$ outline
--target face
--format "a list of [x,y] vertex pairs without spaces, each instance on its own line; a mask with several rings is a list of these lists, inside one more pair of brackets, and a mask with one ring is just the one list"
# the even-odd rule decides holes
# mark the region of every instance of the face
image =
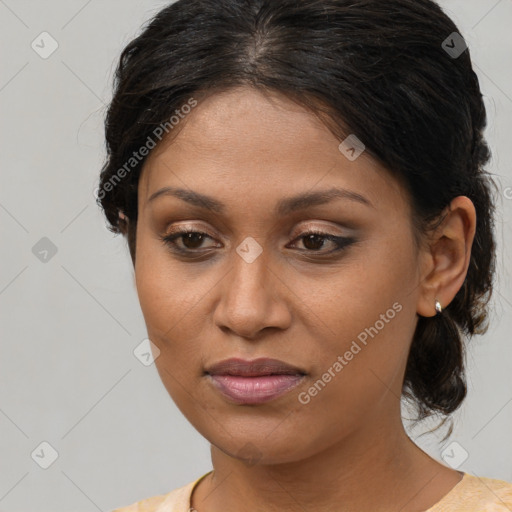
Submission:
[[[408,197],[399,183],[364,152],[353,161],[338,149],[340,143],[316,117],[280,95],[266,95],[249,88],[239,88],[203,99],[185,118],[178,136],[154,149],[146,161],[139,183],[139,194],[135,273],[136,285],[150,340],[161,350],[155,362],[164,385],[181,411],[200,433],[223,452],[243,460],[251,450],[264,463],[288,462],[310,457],[358,432],[386,428],[399,418],[401,386],[409,347],[416,326],[419,270]],[[245,359],[274,358],[300,369],[300,377],[267,377],[260,387],[274,389],[282,384],[281,394],[262,400],[237,400],[221,392],[215,383],[223,380],[204,373],[209,366],[229,358]],[[227,378],[223,383],[246,390],[259,387],[243,384],[249,377]],[[154,195],[168,186],[168,192]]]

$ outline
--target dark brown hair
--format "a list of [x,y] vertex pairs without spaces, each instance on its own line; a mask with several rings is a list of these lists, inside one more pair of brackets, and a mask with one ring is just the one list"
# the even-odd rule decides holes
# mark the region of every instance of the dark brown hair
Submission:
[[[125,167],[135,151],[144,146],[157,129],[191,99],[241,85],[280,92],[320,116],[340,139],[352,132],[364,143],[368,152],[404,184],[409,191],[418,233],[423,234],[455,196],[465,195],[473,201],[477,215],[477,226],[468,273],[462,288],[440,316],[419,319],[410,350],[403,386],[403,395],[417,405],[418,421],[436,412],[445,417],[457,409],[466,395],[463,337],[484,332],[488,301],[491,294],[495,260],[492,179],[484,168],[491,155],[483,136],[486,114],[478,79],[471,65],[470,53],[453,21],[432,0],[180,0],[161,10],[123,50],[115,75],[114,94],[105,121],[107,158],[101,173],[98,200],[108,220],[110,231],[126,234],[134,262],[138,180],[145,158]],[[121,211],[128,219],[119,218]]]

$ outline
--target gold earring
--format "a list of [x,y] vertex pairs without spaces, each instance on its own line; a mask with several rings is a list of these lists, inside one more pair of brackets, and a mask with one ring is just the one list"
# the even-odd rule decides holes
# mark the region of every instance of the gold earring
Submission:
[[436,298],[435,302],[435,306],[436,314],[441,314],[442,312],[442,307],[440,302]]

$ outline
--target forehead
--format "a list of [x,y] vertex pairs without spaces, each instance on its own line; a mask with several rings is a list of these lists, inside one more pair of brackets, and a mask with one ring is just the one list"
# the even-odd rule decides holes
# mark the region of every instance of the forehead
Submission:
[[144,203],[159,189],[168,186],[178,186],[198,191],[209,191],[209,195],[215,195],[215,191],[224,196],[231,196],[241,200],[248,195],[255,198],[259,193],[268,196],[287,191],[291,194],[317,187],[338,186],[379,198],[387,191],[391,195],[404,192],[386,170],[364,152],[356,160],[350,161],[338,150],[340,142],[315,115],[284,96],[276,93],[263,93],[252,88],[239,88],[212,95],[201,101],[183,120],[178,135],[161,143],[146,159],[139,189],[139,200]]

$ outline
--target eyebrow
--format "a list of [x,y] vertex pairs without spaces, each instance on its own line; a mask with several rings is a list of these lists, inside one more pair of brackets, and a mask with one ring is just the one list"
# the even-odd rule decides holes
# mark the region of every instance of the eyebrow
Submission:
[[[280,216],[284,216],[299,210],[314,206],[326,204],[336,199],[345,199],[361,203],[368,206],[373,207],[372,203],[365,197],[355,192],[340,188],[333,187],[329,189],[299,194],[295,196],[284,198],[279,201],[275,208],[275,213]],[[173,196],[197,207],[202,208],[220,214],[225,212],[225,204],[210,196],[187,189],[172,187],[165,187],[151,194],[147,202],[147,204],[162,196]]]

